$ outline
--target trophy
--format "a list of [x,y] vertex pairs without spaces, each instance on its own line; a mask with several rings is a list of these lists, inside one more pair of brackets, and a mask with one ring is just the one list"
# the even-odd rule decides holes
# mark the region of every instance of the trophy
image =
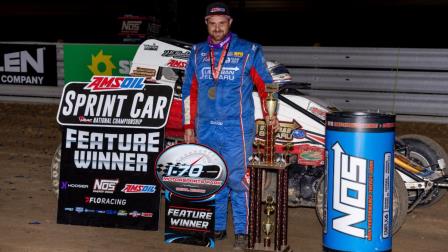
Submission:
[[265,234],[264,243],[264,247],[270,247],[271,245],[271,241],[270,234],[272,233],[273,229],[273,223],[270,218],[270,216],[274,213],[275,209],[273,198],[271,195],[269,195],[266,200],[266,205],[265,209],[266,219],[263,223],[263,230]]
[[[269,122],[266,126],[266,131],[264,145],[260,142],[256,142],[258,161],[254,158],[249,162],[250,176],[250,200],[249,223],[249,238],[247,251],[274,251],[279,252],[288,251],[292,251],[287,244],[287,229],[288,173],[286,169],[288,164],[283,157],[275,161],[275,130]],[[275,196],[269,195],[266,199],[264,211],[262,211],[263,202],[262,195],[262,190],[264,181],[262,174],[268,170],[276,172],[277,178],[277,182]],[[268,96],[266,102],[267,110],[269,114],[269,120],[276,116],[278,103],[276,95],[277,88],[268,92]],[[287,146],[286,154],[289,155],[288,151],[291,147]],[[263,243],[261,240],[262,232],[264,233]],[[271,234],[274,234],[273,242],[271,242]],[[263,222],[261,221],[263,213],[265,218]],[[275,220],[270,220],[272,215]],[[260,146],[264,147],[261,151]]]

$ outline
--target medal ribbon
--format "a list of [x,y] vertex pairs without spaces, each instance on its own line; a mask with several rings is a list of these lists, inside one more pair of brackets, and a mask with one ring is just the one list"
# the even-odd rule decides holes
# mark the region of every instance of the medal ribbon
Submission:
[[210,49],[210,62],[213,79],[216,83],[217,82],[221,71],[223,66],[224,61],[227,55],[229,47],[229,43],[228,43],[224,45],[223,51],[220,56],[220,58],[218,62],[218,66],[216,68],[215,66],[215,62],[214,49],[212,46]]

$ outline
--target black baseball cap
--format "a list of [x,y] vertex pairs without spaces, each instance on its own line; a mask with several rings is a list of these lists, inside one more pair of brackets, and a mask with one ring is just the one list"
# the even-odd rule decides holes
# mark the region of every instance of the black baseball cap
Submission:
[[215,15],[225,15],[230,17],[230,13],[229,8],[225,3],[221,2],[213,2],[206,7],[206,19],[208,16]]

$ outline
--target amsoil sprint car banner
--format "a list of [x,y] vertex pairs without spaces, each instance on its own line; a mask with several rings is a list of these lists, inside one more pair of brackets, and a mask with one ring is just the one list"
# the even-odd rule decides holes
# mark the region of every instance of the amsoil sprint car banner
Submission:
[[21,44],[0,44],[0,84],[34,85],[35,86],[57,86],[56,56],[56,45],[43,45]]
[[215,216],[214,201],[214,195],[225,186],[228,177],[226,164],[220,155],[206,146],[197,144],[179,144],[170,147],[160,154],[156,162],[155,172],[159,182],[165,189],[165,198],[166,202],[165,213],[165,243],[182,243],[210,247],[214,247],[214,220]]
[[160,195],[160,189],[154,174],[154,164],[156,158],[164,146],[164,126],[166,122],[173,91],[171,87],[162,85],[144,85],[139,78],[125,77],[103,77],[93,76],[91,83],[70,83],[65,87],[58,113],[58,121],[63,127],[59,202],[58,207],[58,223],[157,230]]
[[90,127],[95,126],[129,128],[161,128],[165,126],[168,116],[173,94],[173,90],[170,86],[157,84],[147,85],[143,83],[144,77],[93,76],[90,83],[71,83],[65,86],[62,98],[61,99],[57,119],[60,124],[66,126],[83,126]]

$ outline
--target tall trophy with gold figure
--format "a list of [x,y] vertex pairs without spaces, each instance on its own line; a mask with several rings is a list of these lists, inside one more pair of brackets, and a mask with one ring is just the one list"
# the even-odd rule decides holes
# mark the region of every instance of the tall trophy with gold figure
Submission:
[[[275,144],[275,137],[276,133],[272,124],[266,124],[266,137],[264,143],[256,142],[255,145],[257,150],[256,153],[257,158],[254,157],[249,164],[250,174],[250,201],[249,224],[249,238],[247,251],[274,251],[279,252],[288,251],[292,251],[287,243],[287,226],[288,220],[287,211],[288,193],[287,189],[288,185],[288,173],[286,169],[288,165],[285,158],[276,159]],[[264,182],[262,174],[267,170],[276,172],[277,180],[275,195],[267,195],[265,205],[262,199],[262,190]],[[270,119],[276,116],[278,103],[276,95],[278,87],[268,90],[268,96],[266,100],[266,104]],[[286,157],[290,148],[286,148]],[[274,236],[273,240],[271,237],[272,233]],[[273,221],[270,217],[274,217]]]

